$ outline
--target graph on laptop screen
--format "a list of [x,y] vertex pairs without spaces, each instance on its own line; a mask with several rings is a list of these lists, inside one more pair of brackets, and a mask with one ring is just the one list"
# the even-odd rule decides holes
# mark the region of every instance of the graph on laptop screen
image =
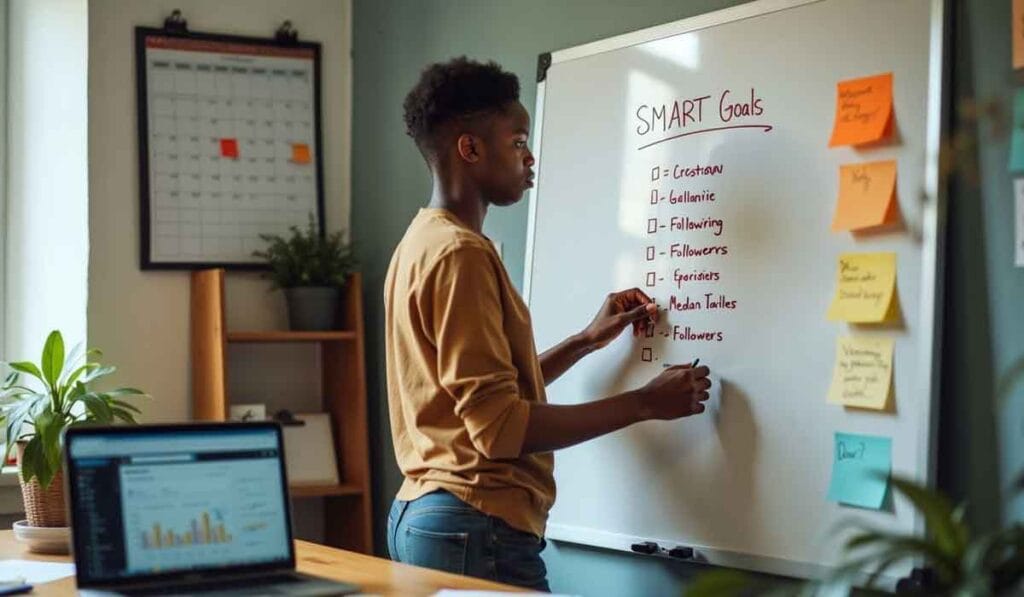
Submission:
[[86,562],[93,578],[123,577],[194,569],[271,563],[289,560],[288,510],[282,485],[276,432],[265,429],[216,434],[184,431],[177,434],[92,436],[80,437],[71,446],[71,460],[77,472],[72,476],[76,485],[75,528],[92,545],[110,545],[109,549],[93,550]]

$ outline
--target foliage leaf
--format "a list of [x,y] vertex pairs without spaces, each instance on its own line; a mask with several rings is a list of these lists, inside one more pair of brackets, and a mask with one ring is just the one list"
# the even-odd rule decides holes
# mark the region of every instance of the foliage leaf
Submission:
[[[30,362],[7,363],[14,372],[5,377],[0,396],[11,401],[0,405],[0,424],[6,425],[7,437],[5,448],[8,455],[18,441],[26,442],[21,463],[23,477],[28,481],[36,478],[45,489],[51,483],[61,466],[61,434],[64,428],[75,424],[92,422],[109,423],[119,422],[134,423],[138,408],[117,398],[146,396],[142,391],[131,387],[102,391],[90,391],[90,383],[116,371],[115,367],[88,361],[102,353],[94,349],[83,351],[79,343],[66,355],[62,335],[56,330],[48,335],[42,353],[40,365]],[[18,384],[18,373],[34,377],[41,382],[43,388],[37,389]],[[84,408],[75,408],[79,403]]]
[[59,331],[55,330],[50,333],[47,339],[44,346],[41,359],[42,372],[46,382],[52,389],[58,387],[58,379],[63,368],[64,364],[65,349],[62,335]]
[[274,288],[289,288],[311,286],[343,288],[350,274],[356,271],[357,263],[351,244],[345,242],[341,232],[335,232],[325,238],[319,231],[311,212],[305,232],[294,225],[290,229],[291,234],[288,239],[277,235],[264,234],[259,237],[268,244],[264,250],[253,252],[254,256],[266,260],[270,271],[264,276],[270,279]]
[[969,532],[965,524],[957,521],[950,501],[943,494],[918,484],[908,479],[893,476],[890,480],[891,486],[910,501],[924,516],[927,527],[937,546],[947,556],[959,559],[963,555],[967,542]]
[[10,362],[6,364],[16,371],[34,376],[41,381],[45,381],[43,374],[35,364],[30,362]]

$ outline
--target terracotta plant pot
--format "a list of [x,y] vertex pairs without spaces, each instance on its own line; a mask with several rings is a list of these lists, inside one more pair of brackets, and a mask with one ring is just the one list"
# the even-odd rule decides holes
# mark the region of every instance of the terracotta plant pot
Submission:
[[63,472],[59,470],[47,489],[43,489],[36,477],[31,482],[26,483],[20,471],[25,446],[25,442],[18,442],[18,453],[19,478],[28,524],[34,527],[67,527],[67,513],[63,488]]

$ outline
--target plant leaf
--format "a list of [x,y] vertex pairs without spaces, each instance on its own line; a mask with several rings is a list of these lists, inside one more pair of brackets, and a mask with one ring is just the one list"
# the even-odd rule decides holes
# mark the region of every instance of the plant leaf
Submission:
[[47,397],[43,395],[37,395],[33,398],[24,398],[15,404],[9,405],[10,409],[4,412],[4,419],[6,422],[6,432],[7,436],[4,457],[5,460],[18,440],[23,436],[22,429],[27,418],[36,401],[45,400]]
[[58,382],[62,385],[68,385],[66,379],[77,363],[82,356],[84,344],[83,342],[78,342],[66,356],[64,366],[58,379]]
[[936,546],[951,559],[958,561],[962,558],[970,532],[962,522],[958,523],[949,500],[942,494],[908,479],[894,476],[889,480],[892,487],[907,498],[924,516],[928,530],[934,538]]
[[22,463],[22,474],[26,482],[30,482],[34,478],[38,479],[40,486],[44,489],[48,488],[53,479],[56,474],[56,470],[48,465],[47,459],[43,447],[43,442],[40,435],[36,434],[27,444],[24,451]]
[[48,487],[50,482],[60,467],[60,434],[63,427],[63,417],[48,409],[39,416],[34,421],[38,438],[41,442],[43,455],[45,460],[47,474],[41,475],[41,483],[44,489]]
[[133,413],[130,412],[123,409],[114,407],[111,410],[114,417],[126,423],[132,424],[136,423]]
[[62,385],[66,387],[74,387],[74,385],[82,374],[82,373],[101,366],[97,363],[85,363],[72,371],[63,381]]
[[[111,405],[126,410],[130,411],[136,414],[141,414],[141,410],[135,406],[129,403],[123,401],[117,400],[111,400]],[[145,394],[139,394],[143,396]]]
[[688,586],[685,592],[686,597],[723,597],[740,596],[748,593],[751,589],[754,581],[750,575],[736,570],[722,569],[716,569],[699,575],[693,583]]
[[16,371],[30,375],[31,375],[43,382],[46,382],[43,374],[35,364],[31,362],[25,361],[23,362],[8,362],[7,365]]
[[65,349],[63,339],[61,334],[58,330],[54,330],[49,335],[45,343],[41,360],[42,372],[46,381],[51,389],[58,386],[59,377],[63,369]]
[[85,384],[88,384],[100,378],[116,372],[116,367],[112,366],[97,366],[92,368],[82,376],[80,381]]
[[83,395],[79,398],[86,404],[87,415],[86,419],[96,421],[102,423],[112,423],[114,416],[110,406],[102,395],[90,392]]
[[139,389],[128,387],[123,387],[105,391],[102,394],[112,399],[115,397],[125,396],[150,397]]
[[949,572],[955,572],[959,562],[950,558],[932,541],[912,535],[905,535],[875,530],[869,530],[850,538],[847,542],[845,548],[848,553],[870,547],[887,550],[896,549],[909,553],[914,553],[926,559],[939,569],[945,568]]

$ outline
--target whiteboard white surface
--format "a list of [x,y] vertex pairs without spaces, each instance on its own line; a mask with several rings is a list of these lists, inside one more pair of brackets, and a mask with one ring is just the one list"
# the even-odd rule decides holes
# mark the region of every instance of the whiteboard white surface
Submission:
[[[852,508],[827,501],[835,431],[892,437],[892,469],[897,474],[930,481],[937,349],[938,144],[942,99],[942,3],[937,0],[764,0],[556,53],[538,94],[535,129],[538,179],[531,201],[525,293],[531,309],[538,348],[544,350],[585,326],[607,292],[638,286],[666,307],[672,295],[706,302],[705,294],[735,302],[735,308],[664,312],[655,337],[636,339],[627,334],[580,362],[547,390],[552,403],[580,403],[641,386],[667,365],[701,359],[721,381],[719,405],[702,416],[673,422],[647,422],[556,454],[558,496],[548,527],[549,538],[629,551],[630,543],[653,539],[663,547],[692,546],[705,562],[809,577],[835,563],[844,534],[837,525],[852,518],[896,531],[921,530],[921,521],[906,501],[889,499],[881,512]],[[897,253],[897,287],[903,319],[899,327],[855,326],[826,320],[840,253],[890,251]],[[847,410],[826,400],[839,335],[879,335],[895,339],[894,380],[896,413]],[[830,232],[841,164],[891,159],[898,161],[897,190],[904,230],[868,235]],[[867,148],[829,148],[838,81],[893,72],[895,133],[889,142]],[[681,129],[645,133],[637,109],[704,97],[702,118]],[[726,248],[708,256],[673,258],[671,244]],[[731,117],[719,107],[722,96],[727,104],[757,101],[763,113]],[[707,227],[673,231],[671,218],[685,218]],[[687,193],[715,200],[672,204],[669,197]],[[698,167],[715,171],[688,178],[682,170]],[[693,276],[679,286],[676,273]],[[712,340],[688,339],[707,332]]]

